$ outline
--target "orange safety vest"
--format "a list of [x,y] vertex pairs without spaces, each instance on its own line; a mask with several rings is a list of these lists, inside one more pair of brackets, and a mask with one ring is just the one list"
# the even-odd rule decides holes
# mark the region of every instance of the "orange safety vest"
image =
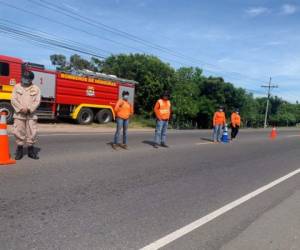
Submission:
[[216,125],[225,125],[226,121],[225,114],[226,113],[218,111],[216,112],[215,113],[213,119],[213,123],[214,127]]
[[171,111],[171,102],[168,100],[159,99],[156,103],[154,109],[154,111],[156,115],[157,119],[162,120],[168,120],[170,119]]
[[116,117],[123,119],[127,119],[133,114],[133,110],[132,106],[129,102],[122,99],[120,99],[116,104],[114,109],[116,114]]
[[232,113],[231,118],[231,123],[234,128],[236,125],[239,126],[241,125],[241,119],[240,115],[236,113]]

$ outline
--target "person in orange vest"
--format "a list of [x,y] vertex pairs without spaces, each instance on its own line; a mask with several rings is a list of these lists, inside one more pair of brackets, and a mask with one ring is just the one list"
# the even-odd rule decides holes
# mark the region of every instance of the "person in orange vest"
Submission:
[[237,108],[231,115],[231,140],[235,139],[239,131],[239,130],[241,123],[241,118],[239,114],[239,110]]
[[154,110],[156,117],[155,141],[154,148],[158,148],[159,145],[163,147],[169,147],[166,143],[166,136],[168,125],[171,115],[171,108],[170,95],[167,91],[163,93],[162,98],[161,98],[157,101],[155,105]]
[[[128,142],[128,134],[127,132],[129,123],[129,119],[133,114],[134,113],[132,104],[129,103],[129,92],[127,91],[123,91],[122,95],[122,99],[119,99],[115,106],[114,110],[116,115],[116,121],[117,125],[113,143],[112,145],[113,149],[117,149],[118,145],[119,146],[124,149],[128,149],[127,140]],[[122,128],[123,128],[123,144],[119,144],[120,133]]]
[[223,107],[221,106],[220,106],[218,111],[215,112],[213,118],[213,140],[216,144],[216,142],[221,142],[221,140],[223,132],[223,128],[225,127],[226,123],[226,119]]

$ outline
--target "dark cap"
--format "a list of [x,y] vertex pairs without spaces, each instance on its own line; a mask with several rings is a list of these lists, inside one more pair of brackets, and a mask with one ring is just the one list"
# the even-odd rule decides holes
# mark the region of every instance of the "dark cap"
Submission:
[[129,95],[129,92],[127,91],[123,91],[122,94],[122,96]]
[[168,91],[164,91],[162,95],[162,97],[166,97],[170,98],[170,92]]
[[28,80],[32,81],[34,78],[34,73],[31,71],[26,71],[23,73],[23,77]]

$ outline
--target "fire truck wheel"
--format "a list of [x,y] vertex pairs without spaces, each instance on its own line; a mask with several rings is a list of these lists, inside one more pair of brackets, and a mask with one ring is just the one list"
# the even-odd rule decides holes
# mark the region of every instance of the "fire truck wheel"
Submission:
[[89,108],[82,108],[79,113],[77,118],[77,122],[80,124],[85,125],[92,123],[94,119],[94,115],[92,110]]
[[13,119],[14,109],[10,103],[6,102],[0,102],[0,110],[6,111],[7,113],[7,122],[8,124],[12,124],[13,123]]
[[112,113],[109,109],[104,109],[100,110],[96,115],[96,118],[97,122],[101,124],[105,124],[111,122],[113,118]]

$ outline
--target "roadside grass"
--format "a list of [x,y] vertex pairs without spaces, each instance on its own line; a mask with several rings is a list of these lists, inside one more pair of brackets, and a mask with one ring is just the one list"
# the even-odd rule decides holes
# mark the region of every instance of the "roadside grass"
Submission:
[[[147,119],[143,117],[139,116],[135,116],[130,120],[129,124],[129,128],[139,129],[142,128],[155,128],[156,122],[154,119]],[[116,124],[115,122],[111,122],[107,124],[100,124],[94,123],[90,125],[88,125],[92,127],[95,128],[103,127],[101,128],[113,128],[117,125]]]

